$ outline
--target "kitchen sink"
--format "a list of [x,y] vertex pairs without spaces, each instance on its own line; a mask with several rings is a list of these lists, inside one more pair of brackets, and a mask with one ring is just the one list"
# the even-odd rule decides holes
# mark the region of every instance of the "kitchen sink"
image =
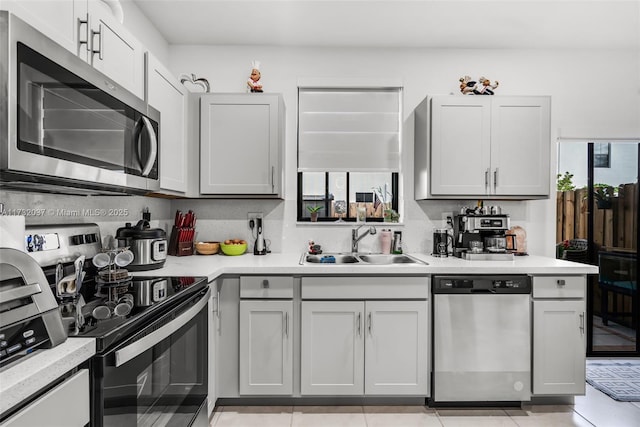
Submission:
[[369,254],[365,255],[360,255],[359,258],[363,261],[370,264],[407,264],[418,263],[418,261],[406,255],[402,254]]
[[427,263],[404,254],[357,254],[335,253],[326,253],[318,255],[303,254],[300,261],[300,265],[309,264],[325,264],[334,265],[338,264],[363,265],[380,265],[403,264],[427,264]]
[[306,255],[305,262],[308,263],[316,263],[339,264],[351,264],[359,262],[358,258],[350,254],[338,254],[326,253],[328,254],[314,255]]

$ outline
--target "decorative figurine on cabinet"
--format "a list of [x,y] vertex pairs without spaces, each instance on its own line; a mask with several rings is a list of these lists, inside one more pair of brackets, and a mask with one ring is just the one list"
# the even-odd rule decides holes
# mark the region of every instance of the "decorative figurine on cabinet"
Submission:
[[493,85],[490,80],[482,77],[476,82],[469,76],[464,76],[459,79],[460,85],[460,92],[464,95],[493,95],[495,89],[498,87],[499,83],[497,80]]
[[252,69],[251,74],[248,80],[247,79],[247,84],[249,92],[256,93],[262,93],[263,91],[262,83],[260,83],[261,74],[260,69],[260,61],[252,61]]
[[474,89],[477,83],[477,82],[472,80],[470,76],[464,76],[459,79],[460,83],[460,90],[462,94],[473,94]]
[[494,90],[498,87],[499,83],[498,81],[495,81],[495,84],[492,85],[489,79],[487,79],[484,77],[480,77],[479,82],[474,91],[474,93],[482,95],[494,95]]

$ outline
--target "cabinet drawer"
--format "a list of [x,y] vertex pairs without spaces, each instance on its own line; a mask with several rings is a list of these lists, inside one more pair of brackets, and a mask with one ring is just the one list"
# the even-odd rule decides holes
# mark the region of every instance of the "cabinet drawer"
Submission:
[[533,298],[584,298],[586,289],[586,276],[533,276]]
[[88,369],[83,369],[27,406],[3,423],[1,427],[42,426],[81,427],[90,422],[89,381]]
[[293,276],[240,276],[240,298],[293,298]]
[[386,277],[382,276],[352,277],[341,277],[320,276],[316,277],[302,277],[301,282],[301,293],[302,299],[353,299],[357,300],[368,299],[427,299],[429,292],[429,277],[423,276]]

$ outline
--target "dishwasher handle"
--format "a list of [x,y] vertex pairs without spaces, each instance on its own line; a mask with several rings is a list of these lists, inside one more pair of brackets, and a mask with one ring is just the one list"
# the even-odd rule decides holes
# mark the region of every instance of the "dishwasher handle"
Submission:
[[475,294],[494,294],[497,292],[493,289],[485,289],[479,288],[481,289],[470,289],[470,293]]

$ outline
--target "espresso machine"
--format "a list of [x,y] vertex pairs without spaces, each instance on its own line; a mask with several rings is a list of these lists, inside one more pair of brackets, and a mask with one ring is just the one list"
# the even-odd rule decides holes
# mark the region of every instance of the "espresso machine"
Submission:
[[510,228],[510,219],[508,214],[487,214],[469,211],[454,216],[453,224],[454,242],[454,256],[471,260],[513,260],[513,253],[516,249],[515,236],[507,233]]

